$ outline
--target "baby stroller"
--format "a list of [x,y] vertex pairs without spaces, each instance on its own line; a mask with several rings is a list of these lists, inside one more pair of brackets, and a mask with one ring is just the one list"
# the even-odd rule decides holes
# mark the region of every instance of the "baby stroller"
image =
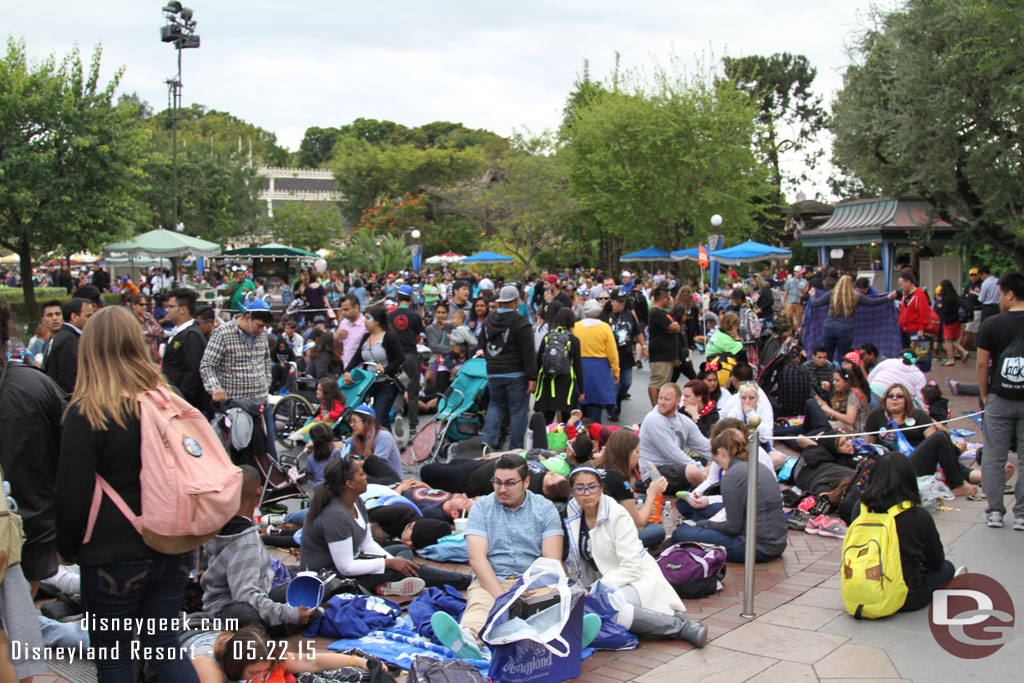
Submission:
[[478,434],[482,424],[481,408],[478,401],[487,386],[486,360],[482,358],[472,358],[464,363],[445,395],[438,404],[437,412],[432,419],[416,436],[402,455],[403,462],[410,465],[437,458],[446,440],[454,442],[466,440]]
[[298,484],[299,473],[295,467],[286,468],[267,453],[267,436],[263,421],[263,412],[268,408],[265,400],[247,398],[243,399],[229,399],[222,402],[212,424],[236,465],[249,465],[256,468],[264,485],[260,501],[260,507],[292,498],[308,499],[308,495]]

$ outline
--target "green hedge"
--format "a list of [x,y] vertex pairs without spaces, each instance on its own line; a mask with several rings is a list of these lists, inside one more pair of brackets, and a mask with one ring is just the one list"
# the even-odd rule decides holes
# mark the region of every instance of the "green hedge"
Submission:
[[[34,328],[39,321],[29,317],[25,309],[23,293],[20,288],[14,288],[2,287],[0,291],[0,295],[8,300],[12,313],[12,320],[17,323]],[[37,306],[43,302],[55,299],[62,303],[73,298],[66,293],[66,289],[62,288],[35,288]],[[110,293],[102,293],[105,306],[118,305],[122,303],[121,294]]]
[[[67,290],[63,287],[35,287],[35,296],[37,301],[43,301],[55,298],[67,297]],[[24,299],[24,294],[21,287],[5,287],[0,287],[0,296],[3,296],[11,305],[23,303]]]

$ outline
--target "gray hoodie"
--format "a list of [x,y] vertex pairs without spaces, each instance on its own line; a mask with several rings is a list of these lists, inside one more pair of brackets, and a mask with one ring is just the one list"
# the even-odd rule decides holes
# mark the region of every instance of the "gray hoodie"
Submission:
[[204,547],[209,557],[209,565],[201,580],[204,610],[215,615],[229,604],[238,602],[248,604],[259,613],[261,620],[271,626],[299,623],[299,608],[271,600],[269,596],[273,581],[274,573],[270,566],[270,556],[259,535],[258,529],[247,517],[235,516],[221,530],[219,534],[205,543]]

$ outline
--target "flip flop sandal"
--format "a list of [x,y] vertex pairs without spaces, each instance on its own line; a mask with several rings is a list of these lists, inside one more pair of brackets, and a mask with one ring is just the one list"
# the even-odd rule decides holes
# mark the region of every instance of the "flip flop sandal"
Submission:
[[986,494],[979,492],[974,494],[967,496],[967,500],[974,501],[978,501],[987,500]]

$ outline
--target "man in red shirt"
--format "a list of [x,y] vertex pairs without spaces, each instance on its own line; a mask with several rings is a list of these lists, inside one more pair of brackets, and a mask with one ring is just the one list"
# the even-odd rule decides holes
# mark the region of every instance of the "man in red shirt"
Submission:
[[924,291],[918,287],[917,279],[911,270],[905,268],[901,273],[899,279],[899,285],[903,295],[898,321],[902,334],[902,348],[910,348],[910,337],[924,328],[929,319],[930,304]]

